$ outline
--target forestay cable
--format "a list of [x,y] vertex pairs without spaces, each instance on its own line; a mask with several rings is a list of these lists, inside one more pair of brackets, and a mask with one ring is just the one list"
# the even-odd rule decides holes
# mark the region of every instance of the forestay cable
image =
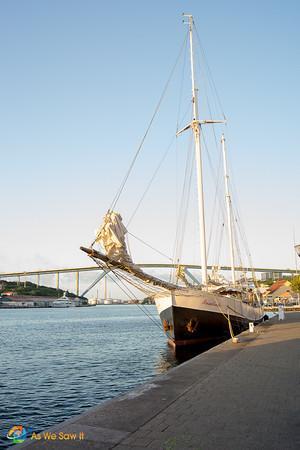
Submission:
[[112,210],[115,208],[118,201],[121,195],[127,181],[136,161],[139,154],[142,148],[146,138],[149,132],[163,100],[167,90],[176,68],[179,61],[182,53],[185,46],[188,35],[187,33],[174,65],[171,71],[171,73],[166,83],[160,98],[152,116],[149,124],[144,134],[132,161],[126,174],[121,184],[109,209]]

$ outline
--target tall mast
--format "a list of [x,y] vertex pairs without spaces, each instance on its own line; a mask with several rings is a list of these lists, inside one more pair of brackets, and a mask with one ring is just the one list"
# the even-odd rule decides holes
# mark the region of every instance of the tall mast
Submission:
[[195,83],[194,57],[193,48],[193,16],[188,14],[189,26],[190,56],[191,70],[192,92],[193,117],[191,127],[193,131],[195,146],[195,153],[197,173],[198,204],[200,239],[201,266],[202,274],[202,284],[206,285],[208,281],[207,270],[207,260],[206,241],[205,218],[203,183],[202,158],[201,150],[200,133],[201,129],[198,114],[198,90]]
[[177,133],[177,136],[190,128],[192,129],[194,137],[197,174],[198,205],[200,240],[201,270],[202,268],[202,284],[206,286],[208,282],[207,265],[206,235],[205,226],[205,216],[204,199],[203,180],[202,165],[201,142],[200,140],[201,124],[225,123],[223,120],[199,120],[198,111],[198,91],[195,80],[194,60],[193,43],[193,27],[194,23],[192,15],[184,14],[183,15],[188,18],[189,31],[190,51],[191,74],[192,88],[192,94],[193,116],[192,121]]
[[229,239],[230,252],[231,268],[231,275],[232,283],[235,284],[236,280],[235,276],[234,259],[233,233],[232,216],[232,205],[230,193],[229,188],[229,178],[227,164],[227,157],[226,152],[225,139],[224,134],[222,134],[221,141],[223,157],[224,170],[225,188],[226,203],[227,215],[227,219]]

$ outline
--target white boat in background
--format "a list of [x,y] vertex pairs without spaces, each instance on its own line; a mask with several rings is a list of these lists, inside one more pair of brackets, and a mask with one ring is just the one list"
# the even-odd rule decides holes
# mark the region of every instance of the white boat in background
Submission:
[[103,304],[106,305],[112,305],[113,304],[113,300],[109,299],[104,299]]
[[77,305],[75,301],[67,296],[65,291],[63,295],[63,296],[54,301],[53,300],[52,307],[59,308],[63,308],[76,307]]
[[98,299],[99,298],[95,297],[88,300],[88,305],[91,306],[96,306],[98,303]]

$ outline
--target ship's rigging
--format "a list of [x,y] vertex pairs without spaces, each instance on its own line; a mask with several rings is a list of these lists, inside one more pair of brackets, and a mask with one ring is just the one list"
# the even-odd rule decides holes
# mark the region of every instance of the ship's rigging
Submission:
[[[246,276],[238,278],[236,273],[237,259],[241,260],[241,249],[237,239],[239,231],[243,238],[241,227],[236,210],[233,206],[225,147],[225,138],[222,134],[221,147],[217,142],[215,124],[225,124],[224,113],[216,120],[207,97],[209,117],[205,119],[199,118],[198,103],[198,88],[196,82],[196,73],[194,33],[195,26],[192,15],[184,15],[188,26],[188,32],[153,114],[126,174],[109,208],[90,248],[82,248],[99,266],[113,274],[115,279],[121,280],[143,292],[158,299],[157,307],[164,322],[168,321],[164,315],[165,305],[169,302],[167,293],[171,293],[173,308],[180,305],[181,310],[186,309],[183,305],[188,304],[191,312],[197,302],[197,292],[208,292],[199,297],[200,304],[204,301],[215,305],[221,314],[228,319],[232,331],[229,316],[232,310],[237,326],[244,316],[244,309],[255,321],[256,314],[242,305],[242,300],[246,300],[245,289]],[[190,140],[186,156],[185,173],[177,223],[177,229],[172,261],[178,267],[171,275],[168,282],[144,272],[134,264],[129,251],[127,228],[136,216],[157,175],[170,152],[175,137],[167,147],[149,180],[125,226],[120,215],[116,210],[129,180],[163,102],[181,56],[186,61],[187,40],[189,41],[192,90],[190,120],[183,127],[179,126],[186,118],[186,112],[180,120],[180,108],[178,112],[176,131],[176,147],[178,150],[178,136],[190,129],[193,137],[193,147]],[[221,252],[225,223],[229,239],[229,251],[231,263],[231,282],[226,281],[218,272],[218,264],[214,265],[214,270],[209,275],[207,258],[213,241],[212,230],[209,235],[208,246],[206,232],[207,222],[205,217],[206,205],[204,201],[203,160],[204,151],[208,156],[208,165],[213,173],[213,177],[216,182],[214,204],[212,209],[211,230],[215,223],[216,202],[222,204],[218,222],[221,226],[219,232],[220,240],[215,247]],[[201,282],[195,283],[188,280],[182,266],[182,252],[191,203],[191,186],[195,175],[196,171],[197,199],[197,208],[192,209],[192,213],[196,211],[198,216],[199,236],[198,246],[201,257]],[[211,154],[208,150],[208,138],[204,131],[205,126],[212,126],[212,136],[219,154],[223,158],[225,194],[220,190],[220,169],[216,172],[213,167]],[[191,323],[201,323],[191,318],[186,330],[196,335],[196,328],[191,327]],[[92,247],[99,243],[105,251],[105,255]],[[226,200],[226,215],[221,197]],[[234,298],[240,298],[240,302],[236,306]],[[156,215],[159,225],[164,222]],[[216,93],[215,85],[212,79],[211,85]],[[221,104],[217,94],[217,104]],[[176,340],[174,330],[172,340]],[[171,329],[164,326],[165,331]]]

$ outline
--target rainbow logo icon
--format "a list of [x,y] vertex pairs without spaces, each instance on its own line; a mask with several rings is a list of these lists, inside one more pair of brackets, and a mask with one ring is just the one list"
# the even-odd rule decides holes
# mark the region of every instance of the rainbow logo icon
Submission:
[[6,437],[7,437],[7,439],[11,440],[13,444],[21,443],[24,442],[27,437],[27,430],[21,425],[15,425],[9,430]]

